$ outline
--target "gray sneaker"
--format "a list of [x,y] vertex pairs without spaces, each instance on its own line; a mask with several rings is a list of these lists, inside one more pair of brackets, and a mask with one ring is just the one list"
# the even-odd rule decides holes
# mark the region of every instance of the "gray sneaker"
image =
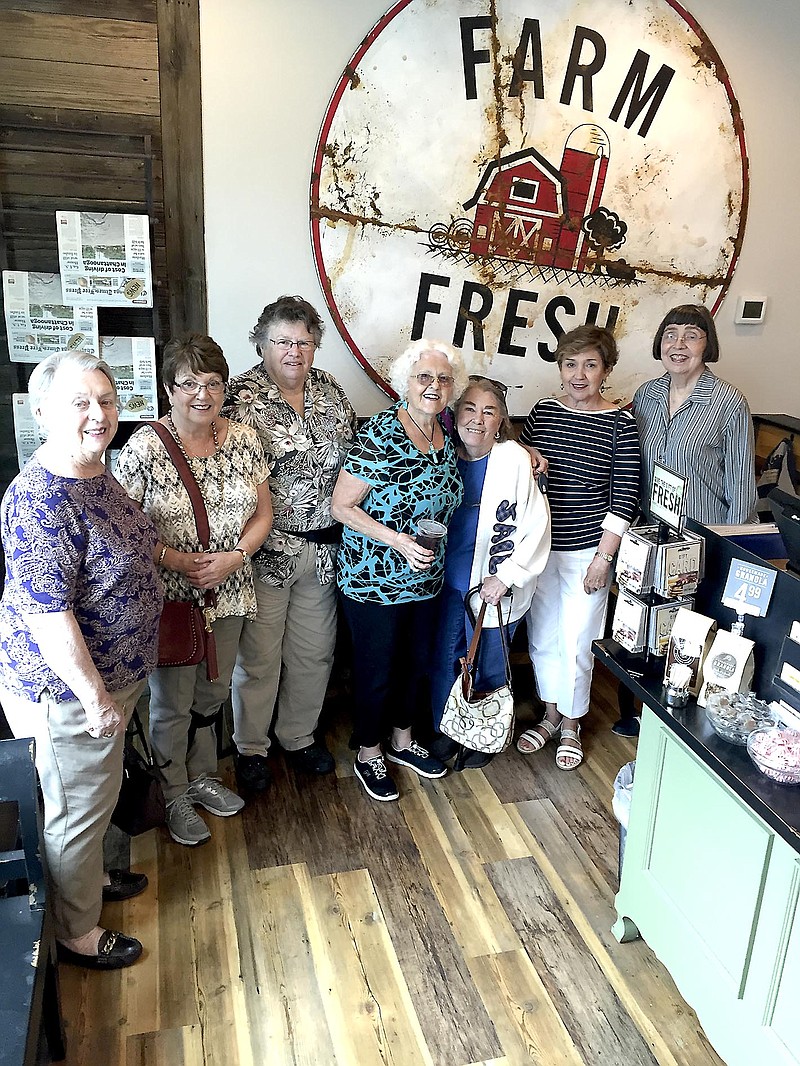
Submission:
[[190,802],[203,807],[212,814],[222,817],[229,817],[238,813],[244,807],[245,803],[241,797],[223,785],[216,779],[204,775],[190,783],[186,794]]
[[184,793],[167,804],[166,824],[171,837],[177,843],[187,846],[196,846],[210,839],[211,834],[202,818],[197,814],[187,793]]

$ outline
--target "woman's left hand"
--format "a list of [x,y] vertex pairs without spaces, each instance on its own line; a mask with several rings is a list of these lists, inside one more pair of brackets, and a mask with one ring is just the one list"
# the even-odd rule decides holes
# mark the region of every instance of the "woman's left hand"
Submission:
[[243,558],[240,552],[197,553],[193,557],[193,567],[186,572],[187,579],[193,587],[203,590],[213,589],[222,584],[230,575],[243,566]]
[[605,588],[608,583],[611,563],[598,555],[593,558],[586,572],[583,583],[585,592],[590,595]]
[[487,603],[491,605],[497,605],[508,590],[508,586],[495,576],[487,576],[483,581],[480,592],[480,597]]

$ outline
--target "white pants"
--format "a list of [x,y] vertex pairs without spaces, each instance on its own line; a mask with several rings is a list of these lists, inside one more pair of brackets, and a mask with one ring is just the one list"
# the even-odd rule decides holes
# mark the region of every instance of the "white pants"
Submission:
[[593,664],[591,642],[601,636],[604,629],[609,587],[589,595],[584,591],[583,578],[595,554],[595,547],[574,551],[552,551],[544,571],[539,577],[535,594],[527,616],[529,652],[534,667],[538,694],[543,702],[557,704],[558,712],[568,718],[580,718],[588,712]]
[[[124,737],[120,731],[110,738],[89,736],[85,712],[78,701],[54,701],[44,695],[36,702],[2,689],[0,698],[10,728],[16,738],[35,737],[35,759],[44,801],[43,837],[47,871],[50,884],[56,937],[62,940],[78,938],[92,930],[99,922],[102,903],[103,865],[103,839],[118,798],[122,777]],[[143,680],[111,695],[128,722],[145,684]]]

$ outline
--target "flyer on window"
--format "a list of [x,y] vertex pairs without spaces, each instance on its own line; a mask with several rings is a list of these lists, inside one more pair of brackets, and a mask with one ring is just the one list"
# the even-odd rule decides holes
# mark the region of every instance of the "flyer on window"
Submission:
[[155,348],[154,338],[107,337],[100,337],[100,354],[112,369],[116,382],[120,406],[120,421],[148,421],[158,418]]
[[12,398],[12,405],[15,439],[18,462],[20,469],[45,440],[45,436],[39,427],[32,411],[29,394],[13,393]]
[[14,362],[37,363],[51,353],[64,350],[78,350],[96,354],[98,350],[98,324],[96,307],[75,307],[64,299],[60,274],[3,270],[3,290],[5,317],[10,359]]
[[148,215],[57,211],[56,219],[60,267],[66,299],[81,305],[92,304],[105,307],[131,306],[152,308],[153,298]]

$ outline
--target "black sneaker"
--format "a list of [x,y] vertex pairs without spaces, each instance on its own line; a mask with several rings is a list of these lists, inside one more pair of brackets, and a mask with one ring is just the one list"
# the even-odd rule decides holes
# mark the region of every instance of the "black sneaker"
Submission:
[[414,770],[419,776],[433,779],[443,777],[447,772],[447,767],[444,763],[414,741],[411,741],[409,746],[400,750],[389,744],[387,750],[386,757],[390,762],[408,767]]
[[624,737],[638,737],[640,730],[640,717],[637,716],[632,718],[623,718],[617,721],[611,728],[614,734]]
[[431,755],[443,762],[445,762],[457,755],[460,749],[461,745],[456,741],[442,733],[436,733],[430,743],[428,749]]
[[266,757],[259,754],[253,755],[243,755],[236,752],[234,756],[234,762],[237,781],[241,789],[246,791],[257,792],[266,790],[271,780],[271,774]]
[[354,773],[370,797],[379,801],[390,801],[399,799],[399,792],[394,781],[387,771],[383,756],[377,756],[362,763],[357,758],[354,763]]
[[310,745],[299,749],[285,751],[286,755],[294,769],[307,773],[320,775],[332,772],[335,767],[335,760],[325,745],[320,742],[315,742]]

